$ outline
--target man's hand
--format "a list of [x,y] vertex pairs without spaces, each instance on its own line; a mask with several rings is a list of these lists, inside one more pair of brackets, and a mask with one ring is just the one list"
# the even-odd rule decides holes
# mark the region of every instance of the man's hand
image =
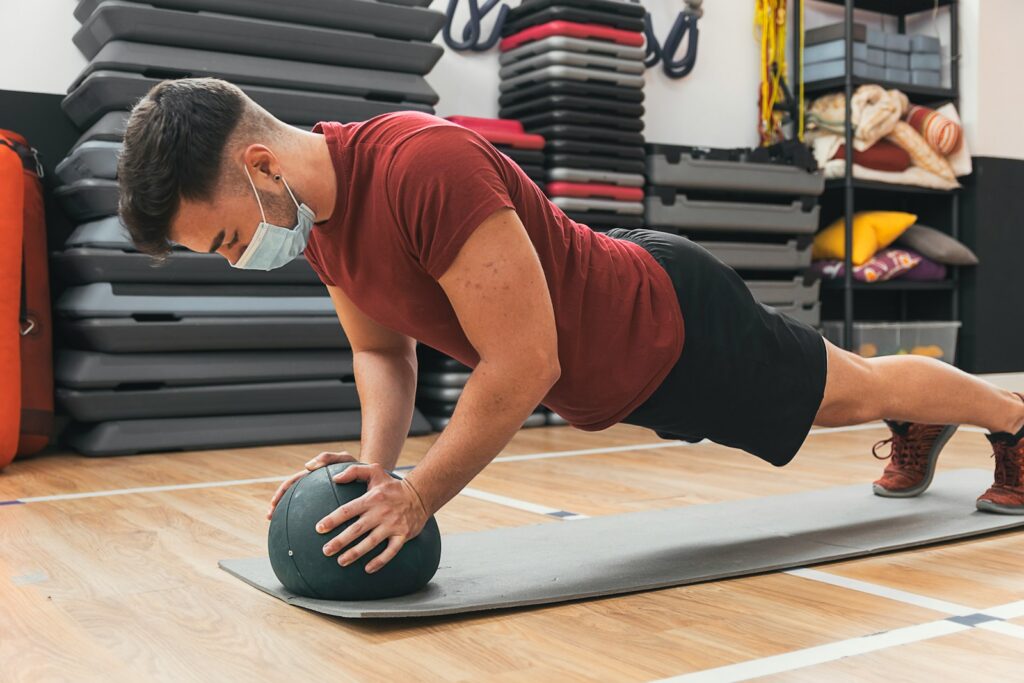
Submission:
[[348,462],[355,462],[355,458],[347,452],[323,452],[306,463],[304,469],[292,475],[280,485],[272,497],[266,518],[271,519],[275,508],[289,488],[296,482],[310,472],[327,465]]
[[358,517],[346,530],[323,545],[324,555],[331,556],[346,548],[365,535],[367,536],[339,557],[339,564],[347,567],[386,540],[388,546],[366,566],[367,573],[374,573],[387,564],[400,551],[404,544],[422,531],[430,516],[412,485],[403,479],[396,479],[379,464],[361,464],[350,466],[333,478],[336,483],[343,484],[359,480],[367,482],[368,489],[366,494],[341,506],[317,523],[316,530],[324,535],[351,519]]

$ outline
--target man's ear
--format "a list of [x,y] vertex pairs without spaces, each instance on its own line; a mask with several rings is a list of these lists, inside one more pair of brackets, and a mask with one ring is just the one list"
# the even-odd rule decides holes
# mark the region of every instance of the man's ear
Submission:
[[246,167],[253,176],[254,181],[260,176],[271,179],[280,173],[280,164],[275,154],[269,148],[262,144],[251,144],[243,151],[243,159]]

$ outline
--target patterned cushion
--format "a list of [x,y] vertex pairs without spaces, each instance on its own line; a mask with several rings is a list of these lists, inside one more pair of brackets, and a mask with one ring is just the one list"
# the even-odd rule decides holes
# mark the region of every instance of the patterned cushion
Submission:
[[[885,249],[877,254],[863,265],[854,267],[853,274],[854,279],[863,282],[880,282],[892,279],[910,271],[920,263],[920,257],[902,249]],[[845,263],[840,260],[825,260],[813,262],[812,269],[824,278],[831,279],[842,278],[845,274]]]

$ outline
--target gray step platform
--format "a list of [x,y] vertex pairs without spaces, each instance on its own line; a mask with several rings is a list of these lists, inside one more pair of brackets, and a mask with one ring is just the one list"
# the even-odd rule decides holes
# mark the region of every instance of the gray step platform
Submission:
[[57,187],[54,191],[55,196],[68,216],[75,222],[85,222],[117,214],[119,194],[117,181],[105,179],[88,178]]
[[55,381],[58,386],[76,389],[114,389],[120,387],[127,389],[144,385],[148,388],[287,381],[335,379],[353,376],[352,351],[336,350],[271,351],[111,354],[73,350],[59,350],[55,358]]
[[212,77],[225,79],[237,85],[247,84],[354,96],[370,100],[397,103],[437,104],[438,95],[421,75],[374,69],[330,65],[247,55],[231,54],[191,48],[139,43],[115,40],[105,43],[68,89],[72,92],[91,73],[104,70],[152,75],[157,73],[161,78]]
[[89,142],[98,141],[122,143],[129,114],[128,110],[110,111],[104,114],[94,123],[86,129],[76,142],[72,149],[76,149]]
[[797,270],[807,268],[811,265],[811,241],[792,239],[782,244],[750,242],[696,241],[701,247],[706,249],[727,265],[738,270]]
[[[63,438],[69,446],[85,456],[124,455],[148,452],[195,450],[257,446],[291,443],[310,443],[360,438],[361,424],[360,410],[299,413],[130,420],[74,425]],[[428,434],[431,430],[430,423],[416,410],[411,426],[410,436]]]
[[645,68],[642,55],[638,58],[626,59],[590,53],[576,52],[568,50],[553,50],[531,55],[519,60],[504,63],[499,72],[500,79],[510,79],[521,74],[553,66],[563,66],[590,69],[598,69],[612,73],[636,75],[643,75]]
[[647,152],[647,177],[651,185],[704,190],[741,191],[816,196],[824,191],[824,177],[822,173],[810,173],[802,169],[788,165],[715,160],[698,157],[683,147],[657,145]]
[[[239,84],[240,88],[255,101],[284,122],[299,125],[305,124],[312,125],[323,120],[347,122],[364,120],[383,113],[411,110],[433,113],[432,106],[416,103],[395,103],[366,100],[360,97],[247,84]],[[84,129],[96,122],[108,112],[128,109],[163,79],[149,77],[139,74],[108,70],[90,73],[61,103],[62,109],[77,126]]]
[[117,216],[113,216],[80,224],[65,241],[65,248],[86,247],[121,249],[132,249],[132,244],[127,232]]
[[437,372],[428,371],[419,373],[419,386],[452,387],[463,387],[470,377],[471,373],[467,372]]
[[744,281],[753,296],[758,302],[773,306],[782,306],[795,305],[800,306],[811,305],[819,301],[820,281],[815,281],[806,285],[802,277],[797,277],[792,280],[756,280]]
[[819,301],[814,303],[806,305],[800,305],[794,304],[779,306],[770,306],[775,310],[812,327],[818,327],[821,322],[821,306]]
[[350,347],[336,316],[309,316],[304,317],[169,317],[56,319],[56,328],[63,343],[72,348],[114,353],[204,351],[236,351],[282,349],[346,349]]
[[686,195],[660,192],[660,195],[650,195],[645,198],[645,216],[647,224],[652,226],[723,231],[793,234],[812,234],[817,230],[819,219],[819,206],[814,206],[807,210],[801,200],[786,204],[773,204],[753,202],[737,202],[706,200],[691,200]]
[[621,173],[596,169],[559,168],[553,167],[545,170],[546,179],[550,182],[560,181],[565,182],[594,183],[604,183],[628,187],[644,187],[646,178],[641,174]]
[[566,51],[581,54],[604,56],[627,60],[644,60],[645,48],[624,45],[608,41],[573,38],[566,36],[550,36],[550,37],[530,42],[500,55],[499,63],[503,66],[518,62],[536,55],[554,51]]
[[175,317],[282,316],[329,316],[335,314],[331,300],[323,286],[297,285],[194,285],[107,283],[94,283],[66,289],[56,302],[55,309],[59,315],[71,318],[113,318],[162,315]]
[[118,157],[122,149],[121,142],[93,140],[83,143],[72,150],[70,154],[57,165],[55,172],[62,183],[67,184],[86,179],[102,179],[115,180],[117,176],[117,167]]
[[[284,2],[277,0],[160,0],[159,6],[169,9],[212,12],[347,30],[362,33],[408,40],[432,41],[445,22],[442,12],[420,9],[430,3],[425,0],[403,7],[373,0],[291,0]],[[80,0],[73,14],[79,22],[85,22],[99,4],[101,0]]]
[[92,59],[104,44],[112,40],[124,40],[319,63],[379,69],[424,75],[431,70],[443,53],[443,47],[427,42],[417,42],[379,37],[345,30],[209,12],[178,11],[118,0],[103,0],[93,11],[72,38],[87,59]]
[[420,384],[417,389],[417,399],[424,399],[437,402],[454,402],[458,401],[464,389],[464,386],[432,386]]
[[644,205],[640,202],[631,202],[601,199],[594,199],[571,197],[554,197],[549,200],[564,211],[569,212],[597,212],[639,216],[644,214]]
[[275,284],[320,284],[319,278],[302,256],[280,268],[268,271],[234,269],[221,255],[180,251],[173,252],[164,261],[157,263],[148,255],[126,250],[78,247],[51,254],[51,268],[64,282],[75,285],[101,282],[120,283],[162,283]]
[[117,420],[240,414],[244,415],[274,413],[359,409],[359,400],[354,380],[350,378],[321,380],[273,382],[244,384],[102,390],[79,390],[60,387],[55,390],[58,403],[74,419],[81,422],[99,422]]
[[[533,413],[524,422],[521,428],[534,428],[544,426],[548,423],[548,416],[544,413]],[[426,419],[435,431],[442,431],[450,422],[452,418],[449,416],[426,416]]]
[[499,86],[500,92],[504,93],[536,83],[551,80],[567,80],[587,83],[608,84],[641,90],[644,84],[644,79],[643,75],[626,74],[564,65],[552,65],[516,75],[514,77],[502,80]]

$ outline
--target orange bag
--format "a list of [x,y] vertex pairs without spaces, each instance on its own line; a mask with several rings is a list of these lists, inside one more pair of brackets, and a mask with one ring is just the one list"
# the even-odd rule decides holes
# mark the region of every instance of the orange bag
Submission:
[[0,469],[18,455],[27,455],[43,449],[48,443],[53,423],[52,337],[45,225],[40,167],[35,152],[22,137],[12,132],[0,130]]

